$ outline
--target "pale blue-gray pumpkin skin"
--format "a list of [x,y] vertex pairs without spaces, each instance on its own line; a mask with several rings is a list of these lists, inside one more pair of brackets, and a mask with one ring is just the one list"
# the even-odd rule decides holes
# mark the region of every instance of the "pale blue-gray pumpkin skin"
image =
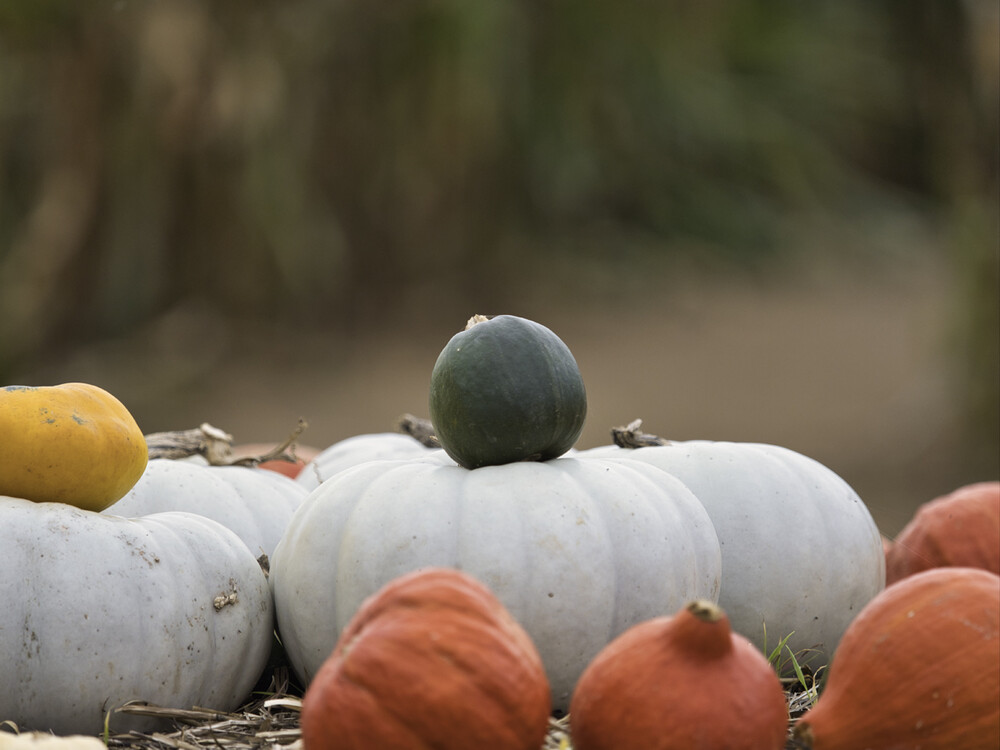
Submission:
[[231,530],[201,515],[169,511],[131,519],[86,511],[58,503],[40,503],[0,496],[0,547],[4,556],[0,595],[0,717],[22,729],[99,736],[109,711],[111,732],[163,729],[161,720],[113,711],[126,701],[139,700],[166,707],[210,706],[228,712],[241,706],[265,668],[273,643],[273,604],[266,578],[255,556]]
[[799,661],[817,669],[828,663],[848,623],[885,586],[885,560],[880,533],[865,503],[845,480],[820,462],[788,448],[762,443],[692,440],[633,449],[605,446],[582,451],[580,455],[645,462],[682,481],[694,493],[713,521],[722,549],[723,573],[719,605],[726,611],[734,631],[745,636],[767,653],[791,633],[787,644]]
[[418,461],[374,461],[342,471],[315,490],[297,510],[272,558],[270,579],[280,635],[296,673],[308,684],[363,600],[399,575],[424,567],[443,566],[464,570],[488,586],[531,636],[542,657],[552,687],[554,707],[567,707],[573,685],[588,662],[615,636],[644,619],[674,612],[695,598],[718,599],[722,552],[706,511],[682,483],[641,462],[569,458],[486,467],[470,471],[441,458]]

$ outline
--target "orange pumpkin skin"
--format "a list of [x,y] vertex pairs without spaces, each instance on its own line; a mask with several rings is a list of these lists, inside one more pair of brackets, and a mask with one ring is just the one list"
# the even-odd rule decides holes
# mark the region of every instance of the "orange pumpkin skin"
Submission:
[[949,566],[981,568],[1000,575],[1000,481],[970,484],[924,504],[897,537],[887,553],[887,586],[917,572],[932,568]]
[[301,713],[301,730],[305,750],[345,750],[377,748],[388,750],[460,750],[466,747],[489,750],[537,750],[544,742],[550,711],[550,687],[534,643],[488,588],[468,575],[452,569],[428,568],[398,577],[365,601],[342,633],[331,656],[322,665],[304,695]]
[[812,750],[980,750],[1000,747],[1000,576],[975,568],[945,567],[917,573],[885,589],[862,610],[846,631],[831,662],[827,683],[816,705],[804,714],[795,727],[795,737]]
[[[306,464],[318,455],[319,450],[310,446],[296,445],[295,449],[296,461],[288,461],[281,459],[277,459],[260,462],[256,467],[281,473],[294,479],[299,474]],[[249,443],[235,446],[231,449],[234,458],[254,457],[264,455],[277,447],[277,443]]]
[[733,633],[724,612],[711,602],[695,601],[674,616],[650,619],[625,631],[596,656],[578,680],[570,705],[570,723],[575,750],[617,750],[634,747],[649,750],[727,749],[732,750],[780,750],[785,747],[788,727],[787,705],[779,679],[762,654],[749,641]]

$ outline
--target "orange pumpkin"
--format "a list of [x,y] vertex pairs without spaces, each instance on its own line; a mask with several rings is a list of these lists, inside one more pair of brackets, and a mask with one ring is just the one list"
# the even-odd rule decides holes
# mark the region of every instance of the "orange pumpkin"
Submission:
[[715,603],[696,600],[672,617],[660,617],[635,625],[605,647],[585,670],[575,688],[570,707],[570,722],[575,750],[613,750],[629,747],[658,750],[727,748],[731,750],[780,750],[785,746],[788,727],[787,703],[778,677],[763,655],[747,639],[732,633],[727,616]]
[[952,566],[981,568],[1000,575],[1000,481],[971,484],[924,504],[897,537],[887,553],[887,585],[920,571],[936,567]]
[[832,660],[826,686],[815,706],[805,713],[795,727],[795,736],[805,747],[815,750],[884,750],[910,748],[925,750],[980,750],[1000,747],[1000,576],[977,568],[943,567],[917,573],[885,589],[862,610],[845,633]]
[[[294,449],[296,461],[291,461],[279,458],[263,461],[257,464],[258,468],[266,469],[284,474],[292,478],[296,478],[303,468],[318,455],[319,450],[310,446],[296,445]],[[238,459],[265,455],[273,451],[278,447],[279,443],[249,443],[232,446],[232,459]]]
[[324,662],[305,693],[300,717],[304,750],[383,748],[390,750],[463,750],[537,750],[544,742],[550,710],[550,688],[539,655],[529,637],[488,588],[464,572],[444,568],[427,568],[396,578],[364,602],[342,634],[331,656]]

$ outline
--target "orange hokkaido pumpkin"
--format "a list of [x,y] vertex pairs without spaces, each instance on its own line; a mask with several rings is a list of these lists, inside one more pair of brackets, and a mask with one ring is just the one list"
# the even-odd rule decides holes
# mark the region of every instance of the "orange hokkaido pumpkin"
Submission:
[[804,747],[816,750],[883,750],[915,748],[922,750],[980,750],[1000,747],[1000,576],[975,568],[943,567],[917,573],[889,586],[862,610],[846,631],[833,658],[826,685],[816,705],[804,714],[795,727],[795,735]]
[[635,625],[609,644],[587,667],[577,684],[570,704],[570,722],[575,750],[618,750],[625,747],[652,750],[726,749],[733,750],[781,750],[785,746],[788,728],[788,709],[780,681],[763,655],[747,639],[732,633],[727,616],[715,603],[695,600],[673,617],[660,617]]
[[[283,474],[292,478],[296,478],[304,467],[318,455],[319,449],[310,446],[296,445],[294,451],[296,461],[291,461],[279,458],[263,461],[257,464],[258,468],[266,469]],[[278,447],[278,443],[249,443],[232,446],[232,457],[236,459],[266,455]]]
[[913,518],[903,529],[887,552],[887,585],[920,571],[936,567],[956,566],[981,568],[1000,575],[1000,481],[970,484],[922,505]]
[[308,687],[302,703],[301,726],[304,750],[344,750],[376,748],[387,750],[463,750],[537,750],[544,742],[550,711],[550,688],[539,656],[529,637],[488,588],[470,576],[454,569],[426,568],[396,578],[363,603]]

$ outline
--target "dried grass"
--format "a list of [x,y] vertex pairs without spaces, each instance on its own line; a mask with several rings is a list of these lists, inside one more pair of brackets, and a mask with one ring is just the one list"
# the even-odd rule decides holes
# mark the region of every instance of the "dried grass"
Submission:
[[[156,717],[168,720],[176,728],[169,732],[110,734],[105,742],[113,750],[258,750],[303,750],[299,720],[302,696],[291,686],[287,676],[277,670],[269,689],[259,694],[235,712],[222,712],[206,708],[170,709],[139,703],[126,704],[118,710],[123,713]],[[568,717],[551,717],[542,750],[573,750]],[[795,721],[809,706],[814,696],[810,691],[802,691],[801,686],[790,686],[787,692],[790,714],[790,730]],[[793,750],[798,747],[790,735],[786,750]]]

